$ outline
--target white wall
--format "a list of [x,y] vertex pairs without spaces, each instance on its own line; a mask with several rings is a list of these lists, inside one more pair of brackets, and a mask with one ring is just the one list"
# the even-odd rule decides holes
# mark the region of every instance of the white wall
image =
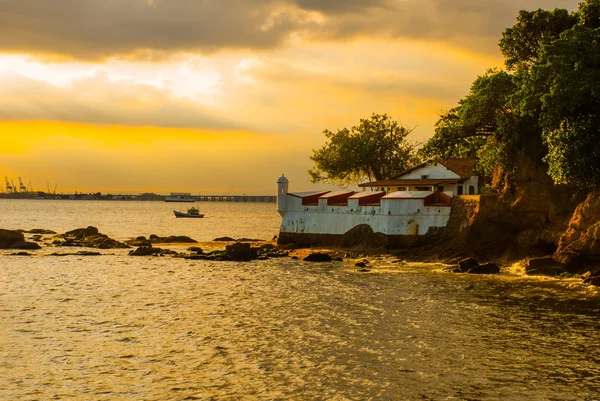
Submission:
[[281,232],[294,233],[327,234],[336,234],[341,235],[358,225],[367,223],[374,231],[390,235],[422,235],[427,233],[430,227],[445,227],[449,218],[451,207],[424,207],[424,199],[381,199],[381,206],[358,206],[358,200],[349,200],[348,206],[303,206],[300,198],[288,196],[287,205],[288,211],[279,211],[282,216]]

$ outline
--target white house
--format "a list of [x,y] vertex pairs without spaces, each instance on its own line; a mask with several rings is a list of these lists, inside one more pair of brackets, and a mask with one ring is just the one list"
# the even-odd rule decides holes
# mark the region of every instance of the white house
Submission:
[[455,158],[442,161],[435,161],[421,164],[404,172],[398,176],[388,180],[383,180],[359,184],[359,187],[390,192],[401,191],[429,191],[450,192],[453,196],[467,194],[473,195],[479,193],[481,182],[480,178],[473,170],[476,161],[473,159],[463,159]]
[[319,243],[320,237],[329,243],[356,227],[362,225],[367,225],[376,233],[381,233],[396,239],[413,238],[425,238],[429,234],[434,234],[446,226],[450,217],[452,203],[455,196],[465,194],[479,194],[480,178],[473,173],[474,160],[464,159],[449,159],[451,160],[425,163],[406,171],[394,179],[360,184],[365,189],[369,187],[373,190],[356,193],[352,191],[322,191],[290,193],[288,180],[282,175],[278,181],[278,211],[282,217],[279,239],[280,243],[294,242]]

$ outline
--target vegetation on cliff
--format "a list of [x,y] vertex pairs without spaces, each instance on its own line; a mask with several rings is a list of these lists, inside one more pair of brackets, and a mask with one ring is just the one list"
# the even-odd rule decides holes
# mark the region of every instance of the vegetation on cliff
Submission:
[[517,153],[525,155],[536,165],[543,165],[555,183],[576,185],[583,188],[597,188],[600,184],[600,70],[600,0],[587,0],[580,3],[577,11],[570,13],[565,9],[521,11],[514,26],[505,30],[499,44],[505,59],[506,71],[492,69],[476,79],[467,95],[458,102],[458,106],[444,113],[437,122],[435,134],[421,149],[421,156],[428,158],[468,157],[478,156],[481,170],[491,176],[495,168],[501,167],[510,174],[518,165]]

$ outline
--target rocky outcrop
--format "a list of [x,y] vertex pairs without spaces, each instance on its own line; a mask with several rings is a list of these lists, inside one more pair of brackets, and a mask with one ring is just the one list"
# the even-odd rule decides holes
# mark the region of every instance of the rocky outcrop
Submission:
[[577,273],[592,270],[596,267],[600,266],[600,191],[594,191],[589,193],[586,199],[575,210],[569,222],[568,227],[560,239],[556,253],[554,255],[554,259],[565,265],[568,271]]
[[304,261],[313,262],[330,262],[334,259],[328,254],[319,252],[315,252],[308,255],[303,259]]
[[243,262],[253,260],[263,260],[271,258],[276,258],[289,256],[288,252],[277,248],[272,244],[267,243],[257,247],[253,247],[247,243],[235,243],[233,244],[227,245],[225,250],[218,250],[205,253],[200,247],[192,247],[188,249],[191,253],[189,254],[180,254],[178,257],[195,260],[231,261]]
[[134,239],[124,242],[128,245],[138,247],[152,247],[152,242],[151,242],[144,236],[139,236]]
[[39,249],[41,248],[37,243],[26,242],[23,233],[19,231],[14,231],[10,230],[0,229],[0,249],[19,249],[26,250]]
[[129,256],[156,256],[173,255],[177,255],[178,252],[167,249],[157,248],[153,247],[141,246],[134,250],[129,252]]
[[199,242],[187,236],[174,236],[160,237],[156,235],[153,234],[149,236],[149,242],[154,244],[157,243],[196,243]]
[[54,237],[53,245],[58,246],[64,246],[85,247],[103,249],[108,249],[131,248],[128,245],[110,238],[106,235],[99,232],[97,228],[89,225],[87,228],[79,228]]
[[524,261],[525,273],[529,275],[559,276],[560,275],[566,273],[564,266],[551,257],[543,257],[541,258],[534,258],[528,259]]

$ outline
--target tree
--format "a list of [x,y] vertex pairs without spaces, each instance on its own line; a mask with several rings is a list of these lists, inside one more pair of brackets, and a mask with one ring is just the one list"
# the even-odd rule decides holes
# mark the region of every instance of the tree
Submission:
[[499,44],[500,49],[505,57],[505,63],[508,70],[528,70],[533,63],[537,60],[539,51],[542,43],[549,42],[558,39],[562,32],[569,29],[574,26],[577,21],[577,17],[564,9],[556,9],[553,11],[539,9],[535,11],[520,11],[515,25],[505,30]]
[[328,130],[322,131],[329,141],[320,149],[314,150],[310,159],[315,163],[315,167],[308,171],[313,182],[327,182],[345,186],[355,184],[366,179],[370,181],[388,179],[419,163],[415,150],[416,144],[410,143],[406,138],[413,131],[402,126],[386,114],[381,115],[374,113],[370,119],[361,119],[360,124],[349,129],[343,128],[334,133]]
[[[559,39],[543,46],[537,63],[532,67],[530,84],[532,92],[539,93],[541,112],[539,121],[542,129],[542,136],[548,147],[548,154],[545,159],[549,166],[549,175],[558,183],[567,183],[589,188],[600,188],[600,28],[589,28],[581,24],[563,33]],[[596,2],[596,10],[600,10],[600,3]],[[592,11],[590,6],[587,11]]]

